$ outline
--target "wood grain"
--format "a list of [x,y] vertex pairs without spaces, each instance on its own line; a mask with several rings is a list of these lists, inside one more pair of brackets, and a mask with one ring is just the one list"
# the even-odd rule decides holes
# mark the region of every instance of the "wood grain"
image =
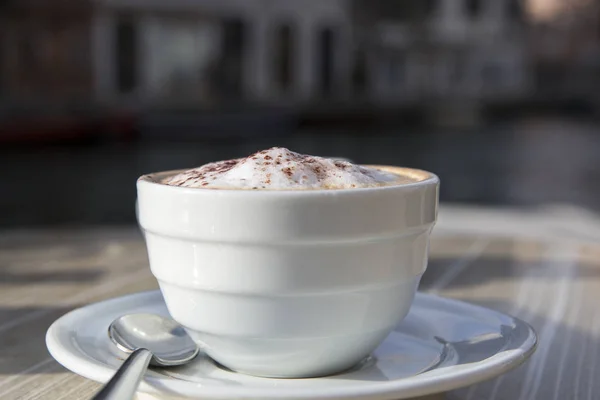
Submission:
[[[533,325],[540,335],[539,347],[532,359],[512,372],[487,382],[447,393],[426,397],[421,400],[460,399],[471,400],[600,399],[600,242],[600,229],[597,219],[571,209],[559,209],[530,211],[494,210],[443,207],[432,241],[430,263],[421,285],[421,290],[472,302],[520,317]],[[0,232],[0,399],[46,399],[65,400],[89,398],[98,389],[99,385],[67,371],[52,359],[45,348],[44,335],[49,325],[57,318],[72,309],[100,300],[158,287],[148,268],[145,246],[138,230],[130,227]]]

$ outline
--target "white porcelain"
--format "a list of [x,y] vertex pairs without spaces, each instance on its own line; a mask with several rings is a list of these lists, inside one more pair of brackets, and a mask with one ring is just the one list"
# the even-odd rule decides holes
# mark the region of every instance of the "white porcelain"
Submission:
[[[519,320],[491,310],[461,302],[418,293],[407,317],[391,333],[370,357],[351,370],[340,374],[321,378],[297,379],[269,379],[235,373],[220,367],[206,357],[199,356],[192,364],[172,369],[151,369],[140,387],[140,399],[192,398],[205,399],[290,400],[361,399],[368,400],[403,399],[451,390],[492,378],[521,364],[532,354],[536,343],[536,335],[528,325]],[[56,360],[71,371],[99,382],[106,382],[121,364],[124,356],[110,341],[106,332],[111,321],[123,314],[143,312],[169,315],[160,291],[153,291],[126,296],[83,307],[60,318],[49,328],[46,338],[48,349]]]
[[143,176],[138,182],[139,222],[145,234],[151,269],[158,281],[171,316],[186,328],[207,354],[230,369],[254,375],[272,377],[299,377],[322,376],[350,368],[374,350],[407,313],[426,265],[430,232],[436,219],[438,198],[438,177],[424,171],[396,169],[419,180],[410,184],[346,190],[294,190],[278,191],[193,189],[163,185],[155,182],[172,172]]

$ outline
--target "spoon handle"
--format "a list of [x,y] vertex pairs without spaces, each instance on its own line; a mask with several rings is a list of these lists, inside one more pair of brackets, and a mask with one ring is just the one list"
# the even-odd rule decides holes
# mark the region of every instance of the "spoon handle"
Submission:
[[114,375],[108,383],[94,396],[93,400],[119,400],[132,399],[152,357],[152,353],[145,349],[137,349],[131,354]]

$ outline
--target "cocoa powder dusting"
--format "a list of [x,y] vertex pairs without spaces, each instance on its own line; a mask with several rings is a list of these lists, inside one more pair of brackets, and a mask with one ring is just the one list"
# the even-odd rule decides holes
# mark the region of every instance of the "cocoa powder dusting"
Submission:
[[[381,179],[378,172],[340,160],[334,160],[296,153],[283,148],[274,147],[269,149],[257,152],[245,158],[222,161],[208,164],[165,179],[163,183],[176,186],[225,188],[258,189],[269,189],[281,182],[281,188],[325,188],[329,189],[344,188],[353,188],[377,184],[377,180]],[[298,178],[293,175],[297,174]]]

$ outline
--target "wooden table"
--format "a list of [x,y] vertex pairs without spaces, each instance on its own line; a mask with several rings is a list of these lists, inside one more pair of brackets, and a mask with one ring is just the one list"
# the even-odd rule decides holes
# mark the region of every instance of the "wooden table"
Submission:
[[[531,323],[542,338],[534,357],[517,369],[496,379],[451,392],[427,397],[427,399],[505,400],[554,399],[600,399],[600,275],[600,218],[583,210],[560,207],[524,211],[442,207],[432,243],[430,264],[422,283],[421,290],[476,303],[515,315]],[[56,319],[71,309],[103,299],[158,287],[149,271],[144,243],[137,229],[130,227],[115,228],[6,231],[0,233],[0,399],[47,399],[64,400],[89,398],[100,385],[67,371],[52,359],[45,348],[44,337],[47,328]]]

